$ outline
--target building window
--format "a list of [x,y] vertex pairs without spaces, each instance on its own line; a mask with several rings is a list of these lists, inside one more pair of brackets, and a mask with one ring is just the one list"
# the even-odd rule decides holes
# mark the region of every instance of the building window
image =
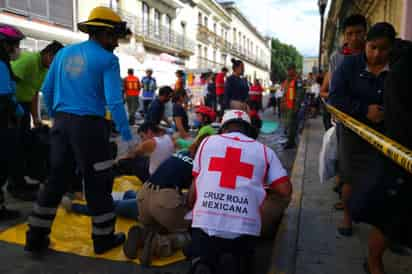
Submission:
[[142,8],[142,21],[143,31],[144,33],[148,33],[149,29],[149,6],[145,3],[143,3]]
[[160,36],[160,30],[161,16],[160,12],[157,10],[155,10],[154,15],[155,15],[154,26],[154,32],[156,36]]
[[172,19],[170,15],[166,15],[166,20],[167,36],[167,40],[170,44],[172,37]]
[[198,15],[198,25],[201,26],[203,22],[202,21],[202,13],[199,12]]
[[213,28],[214,33],[217,34],[217,25],[218,24],[214,23]]
[[117,12],[118,10],[118,0],[110,0],[110,6],[113,10]]
[[204,56],[203,56],[205,60],[208,59],[208,48],[206,47],[204,47]]
[[236,28],[233,28],[233,44],[235,45],[237,41],[236,37],[237,31],[236,33]]
[[205,16],[204,19],[204,25],[207,29],[208,27],[208,17]]
[[217,53],[215,49],[213,52],[213,62],[216,63],[216,61]]

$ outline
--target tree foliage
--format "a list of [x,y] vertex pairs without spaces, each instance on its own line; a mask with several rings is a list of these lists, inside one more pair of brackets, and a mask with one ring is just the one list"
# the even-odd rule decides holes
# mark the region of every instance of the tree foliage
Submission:
[[298,72],[302,70],[303,61],[303,57],[294,46],[285,44],[281,42],[276,38],[272,38],[271,45],[272,43],[271,64],[271,78],[272,82],[280,82],[286,79],[287,73],[287,68],[289,64],[295,64]]

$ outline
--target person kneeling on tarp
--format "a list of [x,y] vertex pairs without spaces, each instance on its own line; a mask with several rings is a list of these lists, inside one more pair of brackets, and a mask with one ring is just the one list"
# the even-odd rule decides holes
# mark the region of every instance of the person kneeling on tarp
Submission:
[[124,246],[124,252],[127,257],[132,259],[137,258],[139,248],[143,248],[140,260],[143,265],[149,265],[153,254],[162,257],[171,256],[176,249],[181,249],[190,238],[186,230],[190,227],[190,222],[184,218],[189,210],[186,204],[186,199],[180,190],[190,187],[192,182],[192,174],[193,158],[199,145],[203,138],[199,138],[196,142],[192,144],[188,151],[184,151],[178,152],[161,164],[154,174],[148,180],[138,194],[137,205],[139,209],[139,220],[144,226],[143,228],[139,226],[134,226],[129,230],[127,240]]
[[275,193],[285,197],[290,196],[292,188],[285,170],[273,150],[249,137],[253,133],[250,118],[246,112],[239,110],[228,110],[224,115],[222,121],[221,134],[208,137],[202,143],[194,160],[193,171],[195,178],[193,187],[196,194],[193,210],[193,218],[191,234],[192,242],[184,251],[185,255],[192,260],[191,274],[237,273],[252,273],[251,262],[257,237],[261,232],[261,222],[260,209],[266,195],[263,182],[267,182],[270,189],[268,195]]

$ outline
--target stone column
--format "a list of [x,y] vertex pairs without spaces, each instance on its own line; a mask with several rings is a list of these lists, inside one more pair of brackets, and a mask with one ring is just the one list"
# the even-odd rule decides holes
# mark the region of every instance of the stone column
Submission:
[[412,40],[412,2],[409,0],[403,0],[403,14],[401,32],[401,36],[403,39]]

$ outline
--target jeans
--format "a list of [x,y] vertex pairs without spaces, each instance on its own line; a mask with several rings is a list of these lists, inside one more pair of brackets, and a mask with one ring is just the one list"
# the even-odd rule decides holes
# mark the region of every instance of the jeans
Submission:
[[[136,220],[138,217],[137,194],[138,193],[134,191],[130,190],[125,192],[122,199],[113,201],[114,207],[114,213],[118,216]],[[84,215],[91,216],[90,209],[85,205],[76,203],[72,203],[72,211],[76,213]]]

